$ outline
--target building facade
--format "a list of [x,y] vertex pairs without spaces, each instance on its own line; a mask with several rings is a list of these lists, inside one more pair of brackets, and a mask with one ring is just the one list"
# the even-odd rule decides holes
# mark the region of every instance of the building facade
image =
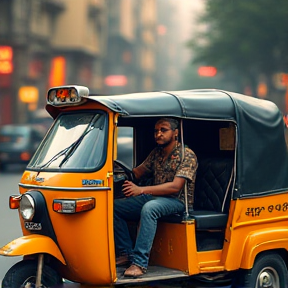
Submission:
[[176,65],[174,52],[173,42],[167,42],[168,34],[163,38],[159,39],[159,16],[166,26],[172,28],[175,20],[171,15],[173,8],[159,0],[34,0],[0,0],[0,124],[28,122],[33,111],[44,108],[46,103],[46,94],[48,87],[69,84],[87,85],[92,93],[103,94],[116,94],[146,91],[152,91],[162,86],[163,80],[168,85],[167,75],[171,75],[170,65]]

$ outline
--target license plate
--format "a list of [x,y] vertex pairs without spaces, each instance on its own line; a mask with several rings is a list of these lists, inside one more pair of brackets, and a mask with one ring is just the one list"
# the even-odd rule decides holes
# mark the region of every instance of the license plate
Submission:
[[42,227],[41,223],[27,222],[25,222],[25,228],[28,230],[41,230],[42,228]]

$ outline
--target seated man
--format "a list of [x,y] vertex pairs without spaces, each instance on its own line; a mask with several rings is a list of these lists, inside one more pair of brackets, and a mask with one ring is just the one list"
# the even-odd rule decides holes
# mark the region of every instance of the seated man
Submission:
[[[131,265],[123,274],[127,277],[138,277],[144,274],[148,268],[149,257],[156,231],[158,218],[175,213],[182,213],[185,211],[184,196],[184,191],[185,181],[188,180],[188,186],[189,204],[193,203],[193,196],[196,174],[196,170],[198,165],[195,153],[190,148],[185,148],[184,158],[182,155],[181,145],[178,141],[178,121],[171,118],[161,118],[155,125],[154,135],[157,145],[143,163],[137,167],[133,168],[134,175],[138,179],[150,173],[153,175],[153,186],[138,186],[130,181],[125,181],[123,185],[124,198],[114,200],[114,230],[116,250],[120,256],[116,260],[116,265],[122,265],[130,263]],[[140,225],[134,249],[126,221],[140,221]]]

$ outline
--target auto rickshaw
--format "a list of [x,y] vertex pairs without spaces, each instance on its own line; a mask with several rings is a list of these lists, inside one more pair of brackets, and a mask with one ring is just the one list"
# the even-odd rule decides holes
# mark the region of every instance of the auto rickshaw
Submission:
[[[25,170],[19,184],[19,193],[9,197],[10,209],[18,209],[23,236],[12,241],[0,249],[0,254],[4,256],[23,256],[23,260],[10,267],[3,280],[2,288],[37,287],[49,287],[61,284],[64,279],[85,285],[99,286],[138,283],[158,280],[194,277],[212,282],[218,279],[232,279],[236,287],[263,287],[288,288],[288,163],[282,114],[273,102],[225,91],[211,89],[201,90],[151,92],[104,96],[90,95],[87,87],[70,85],[48,89],[46,109],[55,120]],[[180,121],[181,141],[197,154],[198,164],[193,208],[186,203],[184,215],[172,215],[159,219],[147,273],[136,279],[123,277],[123,268],[116,267],[113,226],[113,201],[123,179],[131,179],[131,169],[117,158],[117,131],[123,127],[131,129],[130,140],[133,166],[140,164],[155,146],[153,134],[154,124],[161,117],[174,117]]]

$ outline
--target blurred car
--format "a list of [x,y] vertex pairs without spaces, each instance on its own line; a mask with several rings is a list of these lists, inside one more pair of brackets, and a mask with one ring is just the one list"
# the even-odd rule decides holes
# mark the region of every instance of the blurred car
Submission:
[[3,125],[0,129],[0,169],[5,170],[8,164],[14,164],[29,164],[28,163],[36,150],[38,146],[44,137],[45,133],[45,129],[39,126],[33,125],[20,125],[12,124],[10,125]]

